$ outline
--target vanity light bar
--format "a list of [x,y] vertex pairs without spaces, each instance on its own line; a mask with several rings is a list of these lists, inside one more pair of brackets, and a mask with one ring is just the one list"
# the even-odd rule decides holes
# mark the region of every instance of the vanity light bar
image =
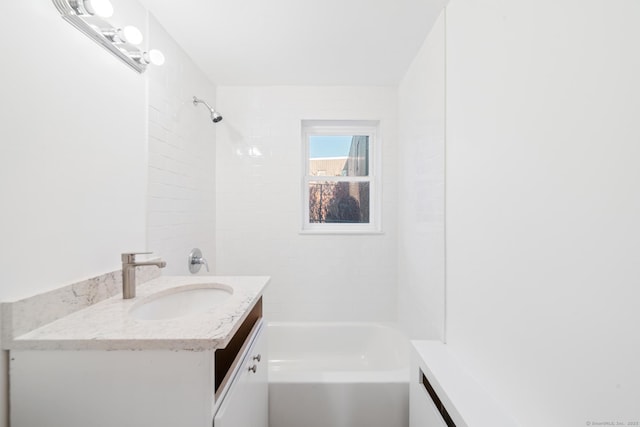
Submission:
[[164,64],[164,55],[159,51],[154,49],[147,52],[141,51],[136,45],[142,42],[142,34],[137,28],[130,26],[123,28],[116,28],[104,19],[112,15],[113,8],[109,0],[52,0],[62,17],[83,33],[100,45],[119,58],[125,63],[139,73],[144,72],[148,64],[160,65]]

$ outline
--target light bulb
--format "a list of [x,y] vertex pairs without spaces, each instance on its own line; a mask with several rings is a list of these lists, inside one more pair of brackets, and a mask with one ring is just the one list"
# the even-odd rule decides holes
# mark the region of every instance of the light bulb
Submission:
[[112,5],[109,0],[84,0],[84,6],[88,13],[99,16],[105,18],[112,17],[114,10]]
[[135,53],[131,53],[132,58],[138,62],[145,65],[152,64],[158,66],[163,65],[165,61],[164,54],[160,51],[155,49],[149,50],[151,51],[141,53],[137,52]]
[[143,40],[143,36],[140,30],[134,26],[125,26],[124,29],[118,31],[119,38],[125,42],[135,45],[140,44]]
[[163,53],[159,50],[155,49],[151,49],[150,51],[145,54],[145,59],[147,62],[157,66],[159,66],[163,65],[165,61],[165,57]]

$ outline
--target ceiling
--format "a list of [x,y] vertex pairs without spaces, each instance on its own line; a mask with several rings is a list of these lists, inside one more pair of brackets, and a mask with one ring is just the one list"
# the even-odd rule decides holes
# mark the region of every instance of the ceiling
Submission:
[[172,0],[140,0],[216,85],[322,85],[393,86],[399,83],[442,8],[446,0]]

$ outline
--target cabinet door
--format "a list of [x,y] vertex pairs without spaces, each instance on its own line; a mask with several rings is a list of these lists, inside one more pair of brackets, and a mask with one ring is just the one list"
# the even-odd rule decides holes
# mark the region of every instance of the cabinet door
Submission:
[[266,328],[264,324],[258,331],[253,343],[248,349],[242,361],[238,372],[214,417],[213,427],[268,427],[268,394],[266,340]]

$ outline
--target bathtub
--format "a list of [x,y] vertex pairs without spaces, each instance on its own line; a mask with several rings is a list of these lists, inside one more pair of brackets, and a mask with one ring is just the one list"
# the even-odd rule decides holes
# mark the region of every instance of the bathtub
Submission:
[[376,323],[308,323],[270,322],[268,326],[269,378],[269,427],[407,427],[409,412],[409,343],[407,338],[391,325]]

